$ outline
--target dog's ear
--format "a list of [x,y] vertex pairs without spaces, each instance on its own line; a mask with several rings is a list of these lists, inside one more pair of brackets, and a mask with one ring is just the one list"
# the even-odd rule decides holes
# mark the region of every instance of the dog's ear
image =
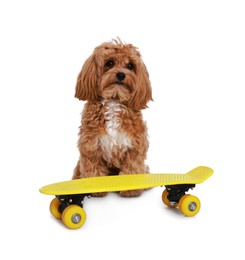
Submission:
[[79,99],[79,100],[83,100],[94,101],[98,99],[97,86],[97,71],[95,59],[95,55],[93,53],[85,62],[77,78],[76,88],[75,93],[75,97]]
[[141,68],[136,71],[138,71],[137,74],[138,78],[137,83],[135,87],[135,91],[131,99],[130,101],[129,99],[129,106],[130,106],[135,110],[141,110],[147,108],[147,104],[148,102],[153,100],[152,97],[152,90],[148,72],[146,67],[144,63],[142,61]]

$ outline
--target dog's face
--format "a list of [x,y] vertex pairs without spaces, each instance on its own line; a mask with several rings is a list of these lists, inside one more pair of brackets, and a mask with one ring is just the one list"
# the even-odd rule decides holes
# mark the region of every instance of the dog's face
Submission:
[[81,100],[95,101],[106,100],[114,100],[122,103],[136,110],[146,109],[148,101],[152,100],[152,95],[149,77],[146,67],[143,62],[140,54],[136,47],[130,44],[124,44],[119,40],[114,40],[111,42],[104,43],[97,47],[95,49],[91,56],[86,60],[78,76],[75,96]]

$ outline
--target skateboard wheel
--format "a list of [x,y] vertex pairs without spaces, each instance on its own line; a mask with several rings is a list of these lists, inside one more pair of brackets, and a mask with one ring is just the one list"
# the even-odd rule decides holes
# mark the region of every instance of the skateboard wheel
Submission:
[[175,208],[177,205],[177,203],[173,204],[168,200],[167,195],[168,197],[168,193],[167,189],[165,189],[162,194],[162,200],[165,205],[171,208]]
[[85,223],[86,219],[86,213],[82,207],[75,205],[71,205],[66,208],[65,209],[62,214],[62,221],[68,228],[73,229],[77,229],[79,228]]
[[59,200],[56,198],[55,198],[51,201],[50,206],[50,213],[57,219],[61,219],[61,214],[58,209],[61,204]]
[[180,199],[179,204],[179,208],[180,212],[186,216],[195,216],[199,211],[201,206],[200,199],[199,201],[198,197],[192,195],[186,194]]

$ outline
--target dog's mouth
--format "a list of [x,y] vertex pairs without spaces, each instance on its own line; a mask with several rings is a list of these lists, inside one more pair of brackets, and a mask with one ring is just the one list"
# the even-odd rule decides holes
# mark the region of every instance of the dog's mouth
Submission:
[[120,102],[127,102],[130,98],[133,91],[133,88],[129,85],[123,82],[117,81],[116,81],[111,84],[101,89],[101,96],[103,99],[112,100],[116,100]]
[[130,85],[126,84],[125,83],[120,81],[116,81],[114,84],[124,88],[128,90],[130,93],[132,91],[132,87]]
[[116,81],[115,84],[120,85],[124,85],[124,83],[120,81]]

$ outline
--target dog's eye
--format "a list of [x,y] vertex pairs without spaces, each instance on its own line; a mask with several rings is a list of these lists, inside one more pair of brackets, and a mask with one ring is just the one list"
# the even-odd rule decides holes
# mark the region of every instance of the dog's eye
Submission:
[[129,70],[133,70],[134,69],[134,65],[132,63],[128,63],[127,66],[127,67]]
[[110,60],[106,62],[105,65],[107,68],[112,68],[114,65],[114,61],[112,60]]

